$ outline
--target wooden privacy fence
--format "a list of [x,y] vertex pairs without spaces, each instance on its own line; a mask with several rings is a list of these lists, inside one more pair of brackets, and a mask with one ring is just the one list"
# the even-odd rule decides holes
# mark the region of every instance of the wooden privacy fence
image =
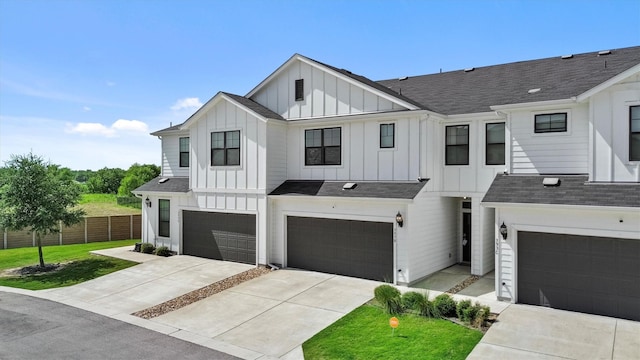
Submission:
[[[71,227],[61,226],[61,232],[54,234],[50,234],[41,238],[42,245],[59,245],[76,244],[116,240],[135,239],[141,238],[141,215],[120,215],[116,216],[85,217],[83,221]],[[35,234],[27,230],[17,231],[8,231],[6,229],[3,233],[2,249],[37,246],[36,241]]]

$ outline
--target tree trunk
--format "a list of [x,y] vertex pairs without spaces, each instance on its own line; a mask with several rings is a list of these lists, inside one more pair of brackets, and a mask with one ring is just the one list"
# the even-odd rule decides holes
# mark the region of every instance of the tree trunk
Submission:
[[39,257],[39,261],[40,267],[44,268],[45,266],[45,264],[43,258],[41,242],[41,237],[39,232],[36,232],[36,238],[38,249]]

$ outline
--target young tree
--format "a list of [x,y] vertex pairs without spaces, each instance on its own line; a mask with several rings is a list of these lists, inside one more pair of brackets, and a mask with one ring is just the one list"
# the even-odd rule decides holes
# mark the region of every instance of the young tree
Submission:
[[69,170],[46,162],[39,156],[30,153],[26,155],[13,155],[7,163],[0,182],[0,228],[15,230],[29,229],[35,233],[37,242],[40,266],[44,268],[44,261],[42,253],[41,237],[51,233],[59,232],[59,223],[69,226],[79,222],[84,214],[83,210],[73,209],[80,199],[80,190]]
[[92,193],[117,194],[121,182],[125,175],[125,171],[119,168],[106,168],[106,167],[93,173],[87,182],[88,191]]
[[142,165],[134,163],[127,171],[118,189],[118,196],[133,196],[131,191],[135,189],[156,177],[160,175],[160,167],[152,164],[146,164]]

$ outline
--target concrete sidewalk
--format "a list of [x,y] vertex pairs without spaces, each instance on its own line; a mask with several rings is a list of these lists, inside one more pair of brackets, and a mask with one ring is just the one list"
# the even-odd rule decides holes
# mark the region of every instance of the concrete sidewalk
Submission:
[[474,349],[467,359],[605,359],[621,360],[626,359],[638,359],[640,355],[640,322],[559,310],[536,306],[512,304],[503,312]]

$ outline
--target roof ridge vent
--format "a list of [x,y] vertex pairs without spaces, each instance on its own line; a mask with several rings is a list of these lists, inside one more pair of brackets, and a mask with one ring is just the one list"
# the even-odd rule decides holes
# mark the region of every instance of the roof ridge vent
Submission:
[[611,50],[605,50],[598,52],[598,56],[609,55],[612,53]]
[[541,88],[536,88],[528,90],[528,92],[529,94],[533,94],[538,92],[541,91]]
[[546,178],[546,176],[543,180],[543,186],[546,187],[555,187],[560,186],[561,182],[559,178]]
[[567,54],[569,55],[565,55],[561,56],[561,59],[570,59],[574,57],[574,55],[572,54]]
[[357,183],[353,182],[349,182],[344,184],[342,189],[345,190],[351,190],[357,187]]
[[475,70],[475,67],[470,67],[472,68],[466,68],[465,67],[464,72],[471,72]]

